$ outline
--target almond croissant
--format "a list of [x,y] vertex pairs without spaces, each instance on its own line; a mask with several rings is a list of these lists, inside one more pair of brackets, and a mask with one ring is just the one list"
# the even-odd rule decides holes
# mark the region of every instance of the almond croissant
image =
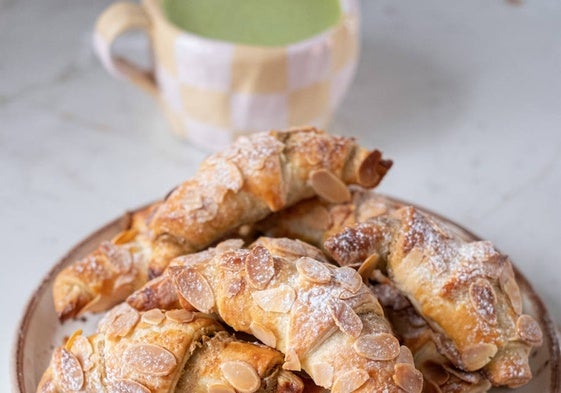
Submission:
[[263,345],[238,340],[225,331],[217,321],[208,315],[182,310],[173,310],[163,313],[159,308],[140,313],[123,303],[110,311],[101,321],[97,333],[89,337],[82,336],[80,331],[71,336],[65,345],[55,350],[49,367],[43,376],[37,389],[37,393],[65,393],[76,392],[99,393],[103,392],[148,393],[213,393],[234,392],[250,393],[255,392],[298,393],[303,391],[303,382],[291,372],[282,369],[282,354]]
[[404,207],[393,213],[345,229],[338,234],[326,240],[325,247],[333,258],[343,265],[363,260],[375,253],[387,263],[386,269],[390,279],[401,292],[406,295],[416,309],[430,325],[446,339],[441,342],[438,349],[458,367],[466,371],[483,370],[484,374],[494,385],[521,386],[531,379],[528,357],[532,347],[541,344],[542,334],[539,325],[531,316],[523,314],[521,296],[509,259],[495,250],[489,242],[481,241],[468,243],[454,236],[442,226],[412,207]]
[[[346,184],[358,184],[368,188],[376,186],[392,165],[391,161],[383,160],[379,151],[368,151],[360,146],[351,138],[333,136],[313,128],[306,128],[287,131],[273,131],[240,138],[225,151],[211,155],[201,165],[194,177],[177,187],[153,213],[148,223],[125,243],[109,249],[101,248],[88,257],[64,270],[56,281],[53,291],[56,311],[62,321],[86,311],[101,311],[120,301],[150,278],[160,275],[173,257],[201,250],[225,237],[228,233],[245,224],[251,224],[274,212],[316,195],[333,202],[344,201],[351,197]],[[131,270],[126,272],[114,267],[113,253],[125,254],[121,249],[133,249]]]
[[173,191],[157,211],[149,224],[154,236],[153,255],[150,266],[152,276],[160,275],[173,257],[201,250],[240,225],[253,223],[274,212],[316,195],[333,202],[341,202],[350,199],[350,193],[346,184],[357,184],[369,188],[376,186],[391,167],[392,161],[383,160],[379,151],[368,151],[357,144],[354,139],[329,135],[314,128],[306,128],[287,131],[272,131],[239,138],[232,146],[207,158],[201,165],[196,175]]
[[[414,368],[411,352],[396,339],[377,299],[365,285],[356,271],[347,267],[337,268],[314,257],[321,255],[320,251],[305,243],[287,239],[260,238],[250,249],[239,249],[230,241],[230,245],[176,258],[156,285],[174,289],[179,302],[184,308],[217,313],[224,322],[236,330],[252,334],[266,344],[285,353],[284,369],[305,370],[317,385],[330,389],[333,393],[381,391],[419,393],[422,388],[422,375]],[[155,292],[150,281],[144,288],[131,296],[128,301],[140,309],[145,304],[158,303],[149,299]],[[162,280],[170,282],[168,286],[162,284]]]

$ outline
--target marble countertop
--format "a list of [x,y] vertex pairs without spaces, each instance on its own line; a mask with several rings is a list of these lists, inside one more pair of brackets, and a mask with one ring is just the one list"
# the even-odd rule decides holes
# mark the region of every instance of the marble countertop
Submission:
[[[361,60],[356,79],[330,130],[356,136],[363,145],[379,147],[396,162],[380,191],[421,205],[448,217],[499,246],[536,287],[557,322],[561,322],[561,229],[561,23],[561,3],[556,0],[529,1],[475,0],[462,2],[397,0],[364,0],[363,5],[363,35]],[[4,272],[0,277],[2,323],[0,327],[0,369],[7,375],[10,349],[20,314],[32,291],[56,260],[86,235],[125,211],[161,197],[174,185],[193,174],[205,154],[174,138],[153,101],[134,87],[108,76],[92,53],[91,34],[95,18],[110,2],[104,1],[48,0],[0,0],[0,233]],[[134,35],[118,43],[142,59],[146,53],[146,40]],[[0,377],[0,391],[9,391],[10,380]]]

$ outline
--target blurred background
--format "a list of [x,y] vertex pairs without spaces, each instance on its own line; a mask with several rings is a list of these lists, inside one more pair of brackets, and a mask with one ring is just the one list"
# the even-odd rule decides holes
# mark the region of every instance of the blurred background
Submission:
[[[561,250],[560,243],[561,196],[561,3],[556,0],[527,1],[481,0],[454,2],[439,0],[363,0],[362,4],[361,51],[356,78],[328,131],[357,137],[362,145],[379,148],[396,163],[378,190],[436,211],[489,240],[508,255],[533,284],[557,322],[561,322]],[[167,131],[169,126],[153,100],[132,85],[110,78],[92,52],[91,37],[95,19],[110,1],[42,0],[0,0],[0,228],[3,272],[0,276],[2,323],[0,327],[0,370],[8,371],[8,357],[20,314],[32,291],[55,262],[89,233],[123,212],[164,196],[171,188],[191,175],[207,153],[182,142]],[[137,61],[147,63],[147,40],[140,34],[129,34],[117,43],[117,51],[126,49]],[[9,391],[9,378],[0,378],[0,391]]]

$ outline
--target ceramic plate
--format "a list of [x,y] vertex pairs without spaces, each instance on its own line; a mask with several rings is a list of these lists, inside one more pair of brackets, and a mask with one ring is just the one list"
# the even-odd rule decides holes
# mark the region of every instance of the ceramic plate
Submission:
[[[130,215],[127,213],[101,228],[77,245],[55,265],[34,292],[25,309],[17,331],[11,360],[12,368],[12,393],[34,393],[41,377],[48,364],[54,348],[62,343],[64,338],[79,328],[86,334],[93,333],[100,315],[91,315],[62,325],[58,322],[53,308],[52,287],[56,275],[69,264],[94,250],[101,241],[109,239],[127,227]],[[515,390],[507,389],[492,389],[494,393],[502,392],[523,393],[537,392],[550,393],[561,393],[561,374],[559,342],[554,325],[542,301],[533,289],[528,281],[519,271],[515,269],[516,276],[523,296],[524,312],[534,317],[540,324],[544,334],[543,345],[532,353],[530,362],[534,377],[530,383],[523,387]],[[467,240],[479,240],[479,238],[460,226],[444,218],[435,215],[452,231]],[[391,199],[397,204],[403,204],[399,200]]]

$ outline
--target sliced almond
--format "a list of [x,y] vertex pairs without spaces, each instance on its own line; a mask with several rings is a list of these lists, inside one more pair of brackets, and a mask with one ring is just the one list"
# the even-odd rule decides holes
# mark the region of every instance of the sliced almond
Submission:
[[378,334],[369,334],[360,336],[353,345],[354,349],[358,354],[371,360],[384,361],[395,359],[400,354],[400,345],[398,340],[393,335],[386,333],[382,333]]
[[310,186],[313,188],[317,195],[331,203],[343,203],[351,200],[351,194],[346,184],[341,179],[331,172],[325,169],[321,169],[311,172],[309,180]]
[[246,362],[242,361],[228,361],[221,364],[220,368],[225,379],[240,393],[252,393],[258,390],[261,384],[261,380],[257,372],[253,366]]
[[114,308],[104,317],[100,323],[100,330],[111,337],[123,337],[129,334],[132,329],[136,326],[140,318],[138,312],[127,304],[124,303]]
[[291,260],[295,260],[303,256],[307,256],[322,261],[326,261],[326,258],[322,251],[312,245],[297,239],[281,238],[261,238],[256,241],[256,244],[264,245],[268,249],[274,250],[275,257],[283,257]]
[[321,284],[325,284],[331,282],[331,273],[329,269],[325,264],[314,259],[309,257],[301,257],[295,262],[298,272],[309,281],[314,283]]
[[370,377],[367,371],[360,369],[348,371],[340,375],[334,382],[331,391],[333,393],[350,393],[356,390],[362,386]]
[[249,327],[251,333],[258,339],[266,345],[275,349],[277,340],[275,335],[273,331],[263,325],[258,323],[259,322],[252,321]]
[[407,393],[421,393],[423,386],[423,376],[421,372],[416,369],[413,365],[400,363],[394,366],[394,374],[393,379],[396,384]]
[[332,386],[333,382],[334,370],[332,366],[328,363],[324,362],[316,363],[311,365],[311,375],[315,383],[320,386],[328,389]]
[[335,279],[343,288],[348,290],[353,293],[355,293],[360,289],[363,284],[362,278],[355,269],[345,266],[334,270],[334,275]]
[[207,391],[209,393],[236,393],[235,389],[227,385],[223,384],[212,384],[208,386]]
[[275,271],[273,258],[269,251],[265,247],[258,245],[251,250],[245,260],[245,265],[248,281],[254,288],[260,289],[264,289],[270,281],[274,275]]
[[192,311],[181,309],[179,310],[174,310],[166,311],[165,316],[169,319],[179,323],[188,323],[192,321],[195,317],[195,313]]
[[196,309],[202,312],[209,312],[215,304],[215,298],[211,286],[203,275],[192,269],[184,269],[175,276],[175,283],[179,292],[184,299]]
[[75,355],[79,361],[84,371],[88,371],[93,367],[94,363],[90,359],[93,352],[93,348],[89,340],[85,336],[79,335],[73,339],[69,349],[71,353]]
[[518,285],[516,282],[513,269],[511,264],[507,261],[503,269],[499,278],[499,282],[502,290],[507,296],[514,310],[518,314],[522,314],[522,299]]
[[76,356],[69,351],[63,348],[58,348],[53,355],[53,362],[56,376],[59,384],[62,389],[68,391],[76,391],[81,390],[84,384],[84,373],[79,361]]
[[79,330],[74,331],[66,341],[65,345],[64,346],[65,349],[70,350],[76,338],[81,336],[83,332],[82,329],[77,329]]
[[414,359],[410,349],[403,345],[400,348],[399,354],[397,358],[396,363],[410,364],[414,364]]
[[364,260],[358,269],[357,272],[362,278],[365,282],[369,280],[374,270],[377,268],[380,258],[379,254],[375,253],[372,254]]
[[488,323],[492,325],[497,325],[496,302],[496,296],[492,287],[488,281],[483,279],[480,279],[470,285],[469,290],[469,295],[472,305],[478,314],[480,316]]
[[463,364],[463,368],[467,371],[474,371],[479,369],[486,365],[493,358],[497,352],[497,346],[493,344],[489,343],[477,343],[479,344],[474,344],[468,347],[462,351],[461,358]]
[[362,330],[363,324],[360,318],[348,304],[338,299],[329,299],[327,306],[329,311],[335,323],[342,332],[352,337],[358,337]]
[[369,288],[365,287],[355,293],[353,293],[345,289],[339,293],[338,298],[342,300],[348,300],[348,303],[354,308],[361,306],[365,306],[377,314],[383,316],[384,312],[382,307],[375,294],[369,289]]
[[150,389],[136,381],[129,379],[120,379],[110,383],[108,387],[108,393],[151,393]]
[[260,308],[268,312],[273,312],[286,313],[290,311],[295,300],[296,294],[293,288],[285,284],[282,284],[275,288],[255,292],[251,295],[253,299]]
[[286,370],[296,371],[300,371],[301,369],[301,363],[298,355],[295,351],[294,349],[290,349],[286,352],[285,356],[284,361],[282,368]]
[[125,363],[137,372],[154,376],[165,376],[170,374],[175,368],[177,364],[175,356],[165,348],[152,344],[136,344],[126,348],[123,357]]
[[236,165],[232,162],[224,159],[214,160],[217,169],[213,172],[218,176],[214,180],[217,184],[227,190],[230,190],[236,193],[240,190],[244,183],[244,179],[242,174]]
[[143,313],[141,319],[144,322],[153,325],[157,325],[161,323],[165,317],[163,313],[160,309],[152,309],[148,311]]
[[535,319],[528,315],[522,314],[517,320],[516,324],[516,328],[517,334],[521,340],[533,345],[541,345],[543,339],[543,335],[540,327],[538,323]]

